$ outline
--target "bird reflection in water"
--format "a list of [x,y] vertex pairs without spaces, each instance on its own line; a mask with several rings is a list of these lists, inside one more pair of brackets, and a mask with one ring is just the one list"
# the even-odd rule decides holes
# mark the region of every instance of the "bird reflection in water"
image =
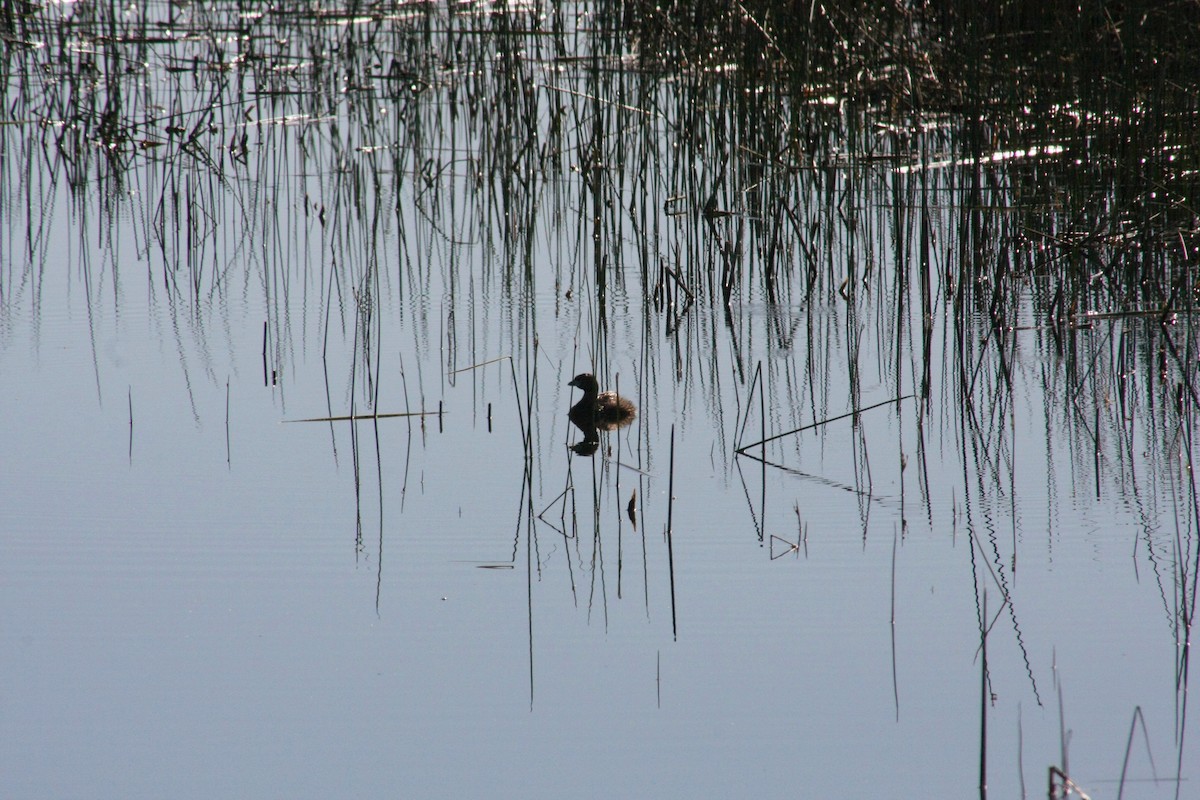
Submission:
[[583,396],[569,411],[569,419],[583,433],[584,439],[570,447],[578,455],[591,456],[599,447],[599,432],[615,430],[629,425],[636,416],[636,408],[631,401],[611,391],[599,392],[599,383],[592,373],[580,373],[567,384],[583,391]]

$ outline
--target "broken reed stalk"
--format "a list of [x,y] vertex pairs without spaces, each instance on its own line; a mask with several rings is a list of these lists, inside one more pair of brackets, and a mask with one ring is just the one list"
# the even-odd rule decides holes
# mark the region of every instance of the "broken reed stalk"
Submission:
[[1090,796],[1086,793],[1061,769],[1051,764],[1049,768],[1048,783],[1048,797],[1067,797],[1070,792],[1076,794],[1083,800],[1090,800]]
[[751,443],[738,448],[735,452],[738,455],[746,455],[748,450],[782,438],[818,427],[891,404],[901,402],[914,396],[910,393],[899,397],[883,401],[833,417],[806,425],[796,429],[765,438],[760,441]]
[[447,373],[452,376],[463,372],[472,370],[495,363],[502,361],[507,359],[511,361],[512,357],[511,355],[506,355],[474,364]]
[[325,422],[356,421],[408,417],[441,416],[444,412],[439,409],[438,411],[427,411],[384,413],[352,414],[348,415],[288,420],[283,420],[284,423]]
[[[761,359],[756,365],[754,373],[752,377],[746,403],[746,411],[745,415],[742,419],[740,429],[738,435],[738,441],[742,441],[749,419],[749,408],[754,396],[755,388],[760,384],[761,378]],[[740,452],[740,446],[737,451]],[[765,440],[765,432],[763,436]],[[764,427],[766,422],[763,422]]]
[[1135,706],[1127,740],[1118,787],[1118,800],[1120,800],[1127,778],[1129,762],[1136,730],[1140,724],[1145,742],[1153,780],[1158,780],[1144,716],[1140,706]]

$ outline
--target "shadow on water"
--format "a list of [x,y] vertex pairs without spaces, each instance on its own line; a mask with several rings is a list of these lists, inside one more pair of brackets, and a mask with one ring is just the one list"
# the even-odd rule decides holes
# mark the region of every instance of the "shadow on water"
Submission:
[[[1142,523],[1134,538],[1177,646],[1178,778],[1183,772],[1190,637],[1200,565],[1191,436],[1197,411],[1196,247],[1200,247],[1197,6],[1129,3],[1068,14],[1054,4],[819,4],[799,15],[770,2],[697,3],[353,5],[338,10],[229,4],[6,4],[2,13],[5,121],[0,127],[3,255],[0,318],[43,317],[54,238],[67,231],[90,315],[116,315],[131,294],[163,311],[190,397],[194,383],[228,380],[212,353],[235,349],[223,307],[263,303],[263,381],[285,416],[327,424],[332,457],[352,461],[356,549],[366,554],[372,521],[379,606],[386,546],[432,426],[493,425],[492,404],[515,415],[523,461],[510,564],[527,578],[530,696],[534,697],[535,585],[543,579],[543,547],[565,547],[570,597],[607,622],[610,602],[634,594],[652,615],[651,585],[669,585],[674,630],[674,575],[653,574],[647,548],[670,556],[674,429],[709,431],[713,471],[738,477],[756,542],[800,554],[808,536],[798,500],[768,487],[820,484],[853,499],[865,546],[875,513],[896,514],[902,542],[913,514],[937,525],[940,464],[949,451],[958,480],[952,518],[968,542],[980,640],[984,733],[992,694],[987,654],[1002,646],[1022,662],[1031,700],[1048,702],[1026,644],[1016,583],[1020,500],[1016,394],[1036,391],[1043,406],[1049,507],[1081,486],[1129,505]],[[566,376],[591,370],[637,404],[638,417],[616,426],[570,415],[581,437],[567,456]],[[807,465],[835,427],[850,450],[850,477],[831,477]],[[319,357],[326,413],[293,412],[292,389]],[[407,425],[402,468],[382,452],[380,428]],[[900,485],[878,490],[871,453],[885,453]],[[895,441],[869,439],[866,414],[887,416]],[[1158,497],[1172,498],[1175,527],[1164,526]],[[629,589],[628,554],[640,565],[640,587]],[[796,541],[772,533],[795,518]],[[106,391],[100,361],[94,357],[97,396]]]

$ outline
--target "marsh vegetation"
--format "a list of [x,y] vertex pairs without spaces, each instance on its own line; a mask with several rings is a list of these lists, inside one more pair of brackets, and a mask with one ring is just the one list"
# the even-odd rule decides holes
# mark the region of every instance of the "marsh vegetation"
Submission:
[[[837,796],[892,786],[898,795],[1188,796],[1189,765],[1199,762],[1188,701],[1190,641],[1200,563],[1193,435],[1197,414],[1200,156],[1200,7],[1193,3],[984,4],[872,2],[354,3],[350,5],[78,1],[4,5],[0,189],[0,361],[10,522],[0,537],[1,672],[17,680],[0,774],[5,794],[111,792],[126,796],[395,791],[456,794],[617,795]],[[591,372],[638,408],[632,421],[572,430],[570,377]],[[143,758],[170,766],[169,780],[124,766]],[[80,759],[68,775],[53,766],[65,750]],[[263,744],[283,726],[287,748]]]

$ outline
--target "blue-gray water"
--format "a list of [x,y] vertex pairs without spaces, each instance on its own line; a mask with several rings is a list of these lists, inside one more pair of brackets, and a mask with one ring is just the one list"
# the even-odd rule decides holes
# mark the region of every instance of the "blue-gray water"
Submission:
[[[1028,158],[830,160],[801,176],[772,162],[731,175],[678,125],[670,101],[689,88],[628,78],[647,95],[601,98],[592,73],[531,58],[520,67],[479,56],[483,87],[507,85],[491,68],[522,70],[520,102],[475,90],[485,112],[467,113],[468,68],[439,65],[421,93],[389,94],[391,83],[328,97],[320,114],[286,93],[246,97],[211,76],[167,70],[214,45],[180,41],[151,45],[149,66],[113,73],[137,133],[118,142],[119,163],[103,155],[103,130],[67,159],[44,133],[73,125],[38,98],[69,83],[9,75],[26,117],[4,128],[3,266],[0,272],[0,497],[0,793],[6,797],[975,796],[983,773],[992,797],[1040,796],[1055,765],[1095,796],[1162,797],[1191,796],[1188,767],[1198,761],[1184,658],[1198,553],[1190,469],[1192,411],[1173,416],[1173,383],[1148,377],[1158,319],[1107,316],[1056,334],[1034,310],[1035,285],[1012,287],[1014,326],[993,326],[984,309],[955,306],[962,264],[958,187],[982,173],[1001,230]],[[592,368],[640,405],[634,425],[602,436],[595,456],[572,453],[570,377]],[[770,191],[803,222],[776,254],[748,206]],[[803,110],[852,151],[873,139],[865,120],[817,101]],[[896,280],[924,257],[913,218],[934,227],[928,326],[918,280]],[[162,130],[173,112],[189,124],[215,108],[214,130],[189,143]],[[313,418],[441,410],[440,415],[320,423]],[[726,214],[704,213],[690,186],[711,187]],[[318,25],[316,35],[345,45],[354,28]],[[789,272],[772,297],[762,271],[781,264]],[[927,199],[919,215],[894,210],[913,191]],[[757,447],[737,448],[817,422],[811,429]],[[504,130],[524,124],[537,135],[533,146]],[[75,52],[112,45],[82,36]]]

